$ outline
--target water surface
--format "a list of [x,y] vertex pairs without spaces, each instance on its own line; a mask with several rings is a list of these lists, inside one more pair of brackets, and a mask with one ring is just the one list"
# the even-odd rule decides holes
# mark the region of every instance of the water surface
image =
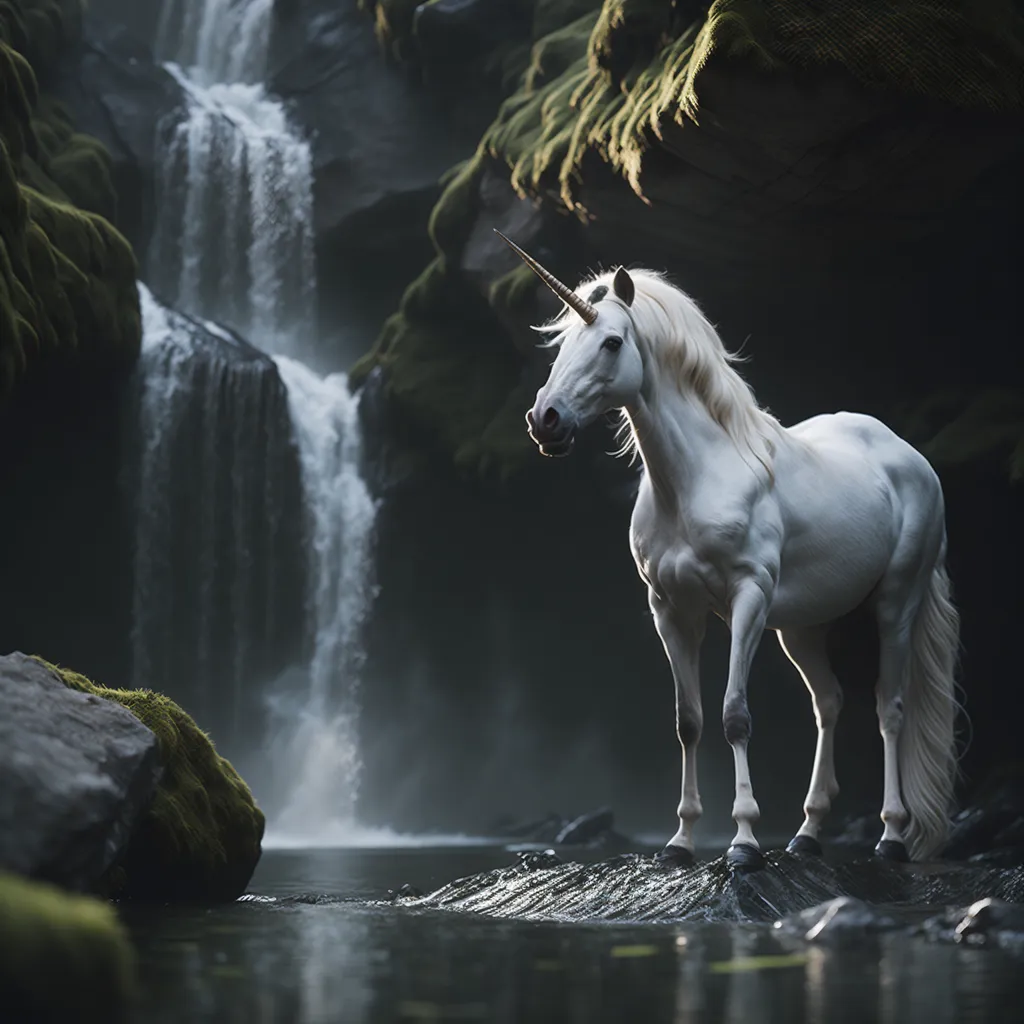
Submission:
[[900,934],[882,935],[851,948],[818,948],[785,936],[770,926],[695,922],[647,925],[535,923],[389,905],[387,891],[408,883],[427,891],[459,877],[514,862],[515,854],[500,846],[431,848],[266,851],[249,889],[269,901],[250,900],[215,909],[121,908],[139,947],[143,989],[139,1022],[278,1022],[459,1021],[800,1022],[992,1022],[1017,1019],[1024,991],[1020,961],[998,950],[937,944]]

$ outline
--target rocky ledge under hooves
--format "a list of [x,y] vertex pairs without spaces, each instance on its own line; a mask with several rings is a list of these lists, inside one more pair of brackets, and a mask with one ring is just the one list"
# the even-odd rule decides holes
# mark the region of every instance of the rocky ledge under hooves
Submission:
[[[425,896],[397,896],[395,902],[405,907],[451,910],[505,918],[564,921],[675,922],[691,920],[772,922],[842,897],[851,897],[863,906],[883,905],[901,927],[921,925],[923,907],[966,906],[984,898],[1013,902],[1024,900],[1024,868],[1002,869],[942,862],[928,865],[900,865],[871,858],[832,866],[823,860],[774,851],[767,854],[765,869],[747,873],[733,872],[722,857],[687,870],[661,868],[648,856],[629,854],[592,864],[560,863],[553,857],[537,863],[525,858],[516,865],[459,879]],[[804,932],[812,930],[813,922],[804,923]],[[844,922],[850,922],[849,911],[844,911]]]

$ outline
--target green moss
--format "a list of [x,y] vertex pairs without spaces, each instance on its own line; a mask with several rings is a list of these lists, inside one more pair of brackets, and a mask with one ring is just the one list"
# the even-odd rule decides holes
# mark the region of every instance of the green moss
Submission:
[[69,687],[119,702],[139,718],[157,736],[163,773],[154,801],[134,834],[125,854],[108,879],[107,894],[123,899],[220,901],[235,899],[244,892],[259,859],[265,820],[246,784],[187,713],[167,697],[148,690],[120,690],[103,687],[72,671],[48,664]]
[[125,1019],[135,985],[135,956],[125,931],[111,905],[94,898],[67,894],[53,887],[0,873],[0,986],[5,1020],[39,1022],[97,1021],[114,1022]]
[[127,242],[106,219],[116,212],[108,155],[98,141],[77,133],[61,105],[38,93],[37,77],[50,71],[76,25],[80,4],[75,0],[0,0],[0,396],[9,391],[32,366],[44,360],[87,361],[113,367],[127,364],[136,357],[142,340],[134,257]]
[[588,42],[586,67],[573,63],[539,95],[527,75],[518,94],[508,101],[488,134],[492,147],[513,169],[513,182],[522,190],[535,193],[555,182],[565,205],[576,209],[577,178],[586,153],[596,152],[624,176],[639,195],[642,157],[668,120],[680,123],[699,118],[699,76],[714,55],[743,60],[767,73],[790,68],[841,67],[867,86],[940,100],[968,109],[1017,110],[1024,104],[1024,21],[1008,0],[966,5],[943,0],[898,0],[881,12],[873,3],[816,4],[801,0],[715,0],[704,19],[689,25],[679,23],[667,5],[650,0],[605,0]]

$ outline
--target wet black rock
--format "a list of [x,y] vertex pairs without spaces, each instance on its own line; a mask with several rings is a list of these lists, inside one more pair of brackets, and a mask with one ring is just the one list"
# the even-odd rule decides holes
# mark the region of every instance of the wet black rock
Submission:
[[550,869],[564,863],[553,849],[542,851],[522,851],[518,853],[519,863],[522,868],[529,871]]
[[629,846],[629,839],[614,830],[614,814],[611,808],[602,807],[570,819],[551,813],[540,819],[523,821],[510,818],[499,818],[485,831],[492,836],[528,842],[550,843],[561,846],[583,846],[594,849],[625,848]]
[[788,916],[775,923],[775,927],[784,932],[798,936],[806,941],[837,944],[856,943],[871,934],[899,929],[904,926],[886,911],[863,900],[848,896],[841,896]]
[[156,736],[123,706],[99,697],[68,689],[52,670],[19,652],[0,658],[0,868],[76,890],[91,890],[123,850],[154,793],[160,773]]
[[1024,952],[1024,903],[1009,903],[997,898],[987,897],[976,902],[965,908],[952,909],[925,922],[920,928],[923,933],[934,940],[977,946],[995,946],[1017,952]]
[[393,900],[418,898],[422,896],[423,891],[409,883],[405,883],[396,890],[388,890],[389,897]]
[[998,862],[1019,864],[1024,862],[1024,776],[1019,771],[1011,772],[981,788],[969,806],[959,813],[954,819],[944,855],[947,859],[962,860],[981,858]]
[[[1024,871],[949,865],[901,865],[870,858],[832,866],[823,860],[774,851],[767,854],[765,869],[753,872],[733,872],[723,857],[687,869],[665,869],[648,856],[626,854],[594,864],[564,863],[542,870],[524,870],[521,864],[462,878],[411,902],[414,906],[533,920],[685,921],[698,920],[774,922],[813,908],[802,934],[816,931],[823,941],[889,927],[887,917],[912,923],[911,909],[932,904],[966,904],[982,892],[1011,902],[1024,898]],[[867,903],[887,905],[885,912],[864,910]],[[852,897],[854,902],[830,903],[840,897]]]

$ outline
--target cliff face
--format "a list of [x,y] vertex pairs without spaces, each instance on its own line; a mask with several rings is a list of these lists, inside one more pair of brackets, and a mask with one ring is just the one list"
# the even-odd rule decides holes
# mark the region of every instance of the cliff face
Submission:
[[[712,4],[631,0],[545,0],[500,6],[519,13],[517,46],[485,42],[491,6],[435,0],[413,16],[395,0],[376,4],[377,24],[391,48],[421,68],[428,83],[454,62],[441,44],[447,33],[463,40],[477,11],[477,52],[502,63],[507,94],[474,154],[452,171],[429,224],[434,260],[410,287],[361,368],[384,367],[396,403],[462,464],[516,470],[530,454],[521,418],[546,369],[525,326],[557,308],[490,232],[495,226],[510,234],[572,284],[590,267],[621,262],[665,268],[709,310],[733,348],[749,336],[756,363],[750,375],[762,398],[788,419],[848,403],[888,415],[951,386],[959,393],[936,418],[934,402],[906,421],[926,440],[989,387],[984,372],[953,371],[936,350],[956,351],[979,300],[987,305],[997,346],[1009,345],[1012,330],[999,280],[1019,247],[1005,224],[1019,221],[1024,87],[1024,23],[1013,4],[896,3],[881,16],[872,5],[718,0]],[[967,282],[976,293],[938,308],[933,293]],[[1000,407],[998,458],[1006,456],[1008,404]],[[482,58],[462,58],[465,83]],[[956,457],[938,437],[934,455]],[[1024,428],[1018,409],[1014,442]]]
[[86,363],[111,367],[129,365],[138,353],[141,333],[133,254],[128,244],[106,218],[114,215],[116,204],[106,153],[96,141],[75,131],[63,109],[43,92],[63,52],[77,31],[80,8],[78,0],[18,0],[0,5],[0,78],[3,82],[0,161],[0,386],[7,392],[27,373],[47,362]]

